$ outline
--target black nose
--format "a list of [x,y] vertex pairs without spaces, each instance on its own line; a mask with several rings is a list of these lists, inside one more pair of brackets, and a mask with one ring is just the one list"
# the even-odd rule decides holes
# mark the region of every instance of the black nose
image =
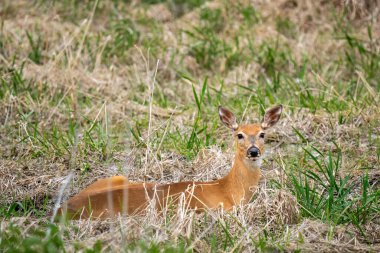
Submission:
[[260,153],[260,152],[258,148],[253,146],[254,147],[249,148],[247,152],[247,156],[252,157],[258,157]]

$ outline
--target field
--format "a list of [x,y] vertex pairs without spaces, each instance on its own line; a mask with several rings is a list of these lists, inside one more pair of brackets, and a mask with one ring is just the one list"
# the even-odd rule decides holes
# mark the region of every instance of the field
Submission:
[[[380,29],[378,1],[361,0],[333,1],[289,0],[267,1],[146,0],[134,1],[71,0],[53,1],[1,0],[0,8],[0,252],[256,252],[380,252]],[[252,201],[229,212],[214,210],[200,215],[185,208],[171,208],[160,214],[149,208],[145,216],[127,216],[111,220],[51,221],[48,214],[60,203],[97,179],[115,175],[126,175],[132,181],[176,182],[186,180],[208,181],[223,177],[231,167],[234,150],[231,132],[220,123],[217,107],[222,105],[232,110],[241,122],[260,122],[266,108],[280,103],[285,107],[281,120],[267,136],[267,149],[262,168],[263,177]]]

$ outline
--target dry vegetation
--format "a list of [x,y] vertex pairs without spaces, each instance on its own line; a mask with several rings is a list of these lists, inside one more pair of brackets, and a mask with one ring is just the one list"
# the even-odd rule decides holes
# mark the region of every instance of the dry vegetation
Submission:
[[[345,1],[280,0],[276,1],[221,1],[189,0],[184,3],[176,0],[106,1],[42,1],[3,0],[0,9],[0,252],[103,251],[172,252],[263,251],[380,252],[380,113],[379,109],[380,73],[380,30],[378,1],[355,0]],[[232,109],[245,122],[258,121],[267,107],[278,102],[285,106],[284,117],[268,138],[269,147],[263,167],[264,178],[252,202],[228,213],[217,210],[204,214],[197,214],[184,208],[166,210],[163,216],[149,209],[147,216],[134,216],[104,221],[77,221],[50,223],[48,215],[61,196],[64,200],[98,178],[125,173],[132,181],[170,182],[184,180],[211,180],[223,176],[230,168],[233,152],[231,133],[219,123],[216,107],[220,104]],[[63,188],[66,178],[71,178],[68,188]]]

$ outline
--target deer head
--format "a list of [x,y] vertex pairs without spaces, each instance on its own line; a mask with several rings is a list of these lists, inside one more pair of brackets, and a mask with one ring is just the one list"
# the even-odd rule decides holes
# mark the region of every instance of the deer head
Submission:
[[282,111],[282,105],[277,105],[267,110],[261,123],[253,124],[239,125],[236,120],[236,118],[232,112],[225,108],[219,106],[219,115],[221,120],[226,126],[232,130],[235,140],[237,149],[236,150],[236,155],[235,159],[238,159],[242,161],[250,168],[259,168],[261,164],[261,159],[264,152],[264,145],[266,130],[273,126],[277,123],[280,118]]

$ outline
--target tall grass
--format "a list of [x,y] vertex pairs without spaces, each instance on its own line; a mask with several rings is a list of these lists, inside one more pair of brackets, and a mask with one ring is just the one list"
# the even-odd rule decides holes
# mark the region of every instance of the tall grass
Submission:
[[[343,176],[341,172],[342,160],[342,155],[341,150],[337,147],[335,154],[331,151],[326,154],[324,154],[313,146],[310,150],[304,148],[305,154],[303,167],[295,163],[287,173],[289,178],[290,188],[302,208],[302,216],[322,220],[336,225],[341,224],[351,223],[355,225],[361,230],[361,226],[367,222],[379,211],[380,190],[372,189],[368,178],[368,174],[366,173],[358,179],[353,180],[350,175]],[[359,192],[357,184],[359,184]]]

